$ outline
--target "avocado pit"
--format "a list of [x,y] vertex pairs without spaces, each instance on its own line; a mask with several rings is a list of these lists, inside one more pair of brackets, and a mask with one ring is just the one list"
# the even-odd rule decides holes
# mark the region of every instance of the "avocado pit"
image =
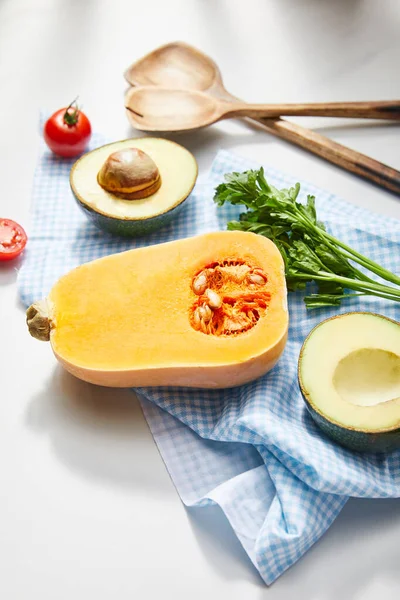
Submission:
[[150,156],[138,148],[124,148],[109,155],[98,172],[97,179],[100,186],[105,190],[120,198],[127,200],[139,200],[150,196],[157,192],[161,185],[161,177],[157,166]]

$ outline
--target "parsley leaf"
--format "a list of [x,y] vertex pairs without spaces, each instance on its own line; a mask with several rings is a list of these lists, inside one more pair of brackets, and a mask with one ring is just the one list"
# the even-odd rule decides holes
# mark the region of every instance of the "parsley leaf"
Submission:
[[[303,297],[307,308],[319,308],[329,306],[339,306],[343,300],[356,296],[368,294],[400,302],[400,277],[371,260],[328,233],[324,224],[318,220],[315,196],[308,195],[305,203],[298,201],[300,190],[299,182],[288,189],[278,189],[266,181],[264,170],[260,169],[225,174],[225,181],[215,188],[214,200],[219,207],[227,203],[246,206],[246,210],[240,216],[238,221],[230,221],[227,225],[228,230],[242,230],[265,236],[274,242],[280,251],[284,261],[288,291],[304,290],[310,282],[317,286],[317,292]],[[395,285],[395,287],[380,283],[369,277],[368,271]],[[357,268],[356,263],[361,266],[362,270]],[[353,289],[355,293],[345,292]]]

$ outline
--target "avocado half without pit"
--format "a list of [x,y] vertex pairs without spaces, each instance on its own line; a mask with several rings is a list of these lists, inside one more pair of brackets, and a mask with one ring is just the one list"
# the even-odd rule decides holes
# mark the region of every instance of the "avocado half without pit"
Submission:
[[298,372],[300,388],[309,413],[315,422],[327,435],[340,444],[353,450],[374,452],[391,451],[400,447],[400,323],[378,314],[355,312],[337,316],[322,322],[311,331],[304,343],[300,353]]
[[83,155],[72,167],[70,175],[70,187],[80,207],[91,220],[100,228],[114,234],[133,237],[150,233],[168,224],[178,215],[195,184],[198,172],[197,161],[189,151],[177,143],[161,138],[152,138],[148,137],[124,140],[105,145]]

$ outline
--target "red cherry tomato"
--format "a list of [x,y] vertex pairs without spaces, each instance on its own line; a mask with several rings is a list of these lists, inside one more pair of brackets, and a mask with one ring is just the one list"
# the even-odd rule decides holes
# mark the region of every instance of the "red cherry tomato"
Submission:
[[21,254],[25,247],[27,242],[27,236],[23,228],[13,220],[0,218],[0,261],[6,261],[14,259]]
[[73,157],[83,152],[87,146],[91,136],[91,124],[87,117],[76,105],[76,101],[73,101],[67,108],[63,108],[57,111],[46,121],[43,132],[45,141],[49,148],[56,154],[63,157]]

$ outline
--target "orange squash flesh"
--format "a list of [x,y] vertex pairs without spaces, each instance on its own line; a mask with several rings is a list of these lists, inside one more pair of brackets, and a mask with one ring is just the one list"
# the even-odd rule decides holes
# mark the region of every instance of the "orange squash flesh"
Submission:
[[[47,297],[52,327],[50,339],[54,354],[66,369],[80,379],[104,386],[119,387],[168,385],[211,388],[219,388],[237,386],[263,375],[275,365],[285,347],[288,325],[287,297],[283,261],[278,249],[271,241],[256,234],[237,231],[212,232],[191,238],[119,253],[84,264],[65,275],[55,285]],[[253,327],[236,335],[209,335],[193,327],[193,311],[200,298],[192,290],[192,279],[207,265],[238,260],[263,270],[267,277],[263,290],[268,300],[266,309]]]

